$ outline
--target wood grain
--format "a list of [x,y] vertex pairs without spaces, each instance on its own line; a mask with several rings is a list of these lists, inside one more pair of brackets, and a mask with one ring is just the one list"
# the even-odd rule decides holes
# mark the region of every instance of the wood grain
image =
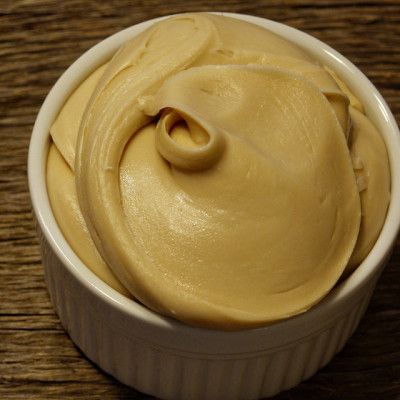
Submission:
[[[96,1],[92,0],[50,1],[2,1],[0,5],[0,292],[0,399],[143,399],[150,398],[124,386],[102,372],[87,360],[72,343],[62,328],[50,304],[44,282],[37,239],[31,213],[26,176],[26,160],[30,134],[37,112],[47,93],[61,73],[83,52],[101,39],[128,26],[157,16],[186,11],[214,10],[246,13],[273,19],[303,30],[328,43],[350,59],[367,75],[383,94],[399,122],[400,114],[400,2],[392,0],[374,1],[249,1],[215,1],[211,5],[204,1]],[[359,328],[343,351],[325,368],[312,378],[296,388],[277,396],[278,400],[313,399],[400,399],[400,242],[398,242],[391,260],[380,280],[368,311]]]

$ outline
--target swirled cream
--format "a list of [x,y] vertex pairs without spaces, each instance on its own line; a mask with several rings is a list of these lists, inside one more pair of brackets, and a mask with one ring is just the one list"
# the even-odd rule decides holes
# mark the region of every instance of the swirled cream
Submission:
[[298,47],[265,29],[239,20],[209,14],[187,14],[163,20],[122,46],[109,62],[92,73],[71,95],[51,128],[52,143],[47,164],[48,192],[55,216],[67,240],[86,265],[113,288],[136,299],[155,311],[193,325],[223,329],[242,329],[262,325],[304,312],[326,295],[346,270],[350,272],[365,258],[379,235],[389,202],[390,180],[386,149],[379,133],[363,112],[362,105],[341,80]]

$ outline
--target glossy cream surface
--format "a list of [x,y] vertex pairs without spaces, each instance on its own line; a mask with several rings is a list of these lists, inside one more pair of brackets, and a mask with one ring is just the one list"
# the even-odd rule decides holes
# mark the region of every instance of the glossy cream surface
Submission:
[[390,195],[390,176],[385,146],[377,130],[364,114],[362,106],[343,81],[295,45],[264,29],[239,20],[208,14],[187,14],[163,20],[123,45],[110,61],[92,73],[71,95],[51,128],[52,143],[47,164],[48,192],[55,216],[71,247],[92,271],[114,288],[160,313],[193,325],[228,330],[255,327],[304,312],[328,293],[345,271],[350,272],[365,258],[378,236],[385,217]]

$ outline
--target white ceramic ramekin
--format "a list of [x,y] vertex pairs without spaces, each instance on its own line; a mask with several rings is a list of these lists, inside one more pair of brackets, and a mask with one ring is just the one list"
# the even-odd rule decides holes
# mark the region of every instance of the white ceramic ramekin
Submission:
[[398,128],[388,106],[371,82],[349,61],[327,45],[308,35],[290,27],[261,18],[229,13],[225,15],[246,20],[265,27],[300,45],[338,73],[362,101],[368,115],[381,132],[386,143],[390,159],[392,196],[385,224],[376,245],[360,267],[347,279],[339,285],[320,303],[304,314],[267,327],[237,332],[214,331],[190,327],[159,315],[122,296],[99,279],[78,259],[64,238],[54,219],[46,190],[45,169],[49,140],[49,128],[70,93],[88,74],[111,57],[120,45],[158,20],[151,20],[121,31],[92,48],[82,56],[61,76],[48,95],[40,111],[35,124],[30,145],[28,167],[30,192],[34,211],[37,220],[46,279],[52,302],[63,325],[73,340],[91,360],[122,382],[144,392],[165,399],[254,399],[274,395],[283,390],[291,388],[312,375],[329,361],[344,345],[357,326],[368,304],[377,280],[390,254],[400,224],[400,144]]

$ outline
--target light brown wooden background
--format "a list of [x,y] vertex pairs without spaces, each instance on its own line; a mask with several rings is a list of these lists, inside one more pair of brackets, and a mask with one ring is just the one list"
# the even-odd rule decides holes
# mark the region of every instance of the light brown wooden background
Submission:
[[[147,397],[120,384],[90,363],[69,340],[52,309],[45,287],[37,240],[32,219],[26,177],[26,162],[30,133],[37,112],[46,94],[59,76],[81,53],[105,37],[135,23],[158,16],[177,12],[207,10],[239,12],[270,18],[303,30],[325,41],[353,61],[376,85],[388,102],[398,121],[400,117],[400,1],[394,1],[262,1],[170,1],[162,0],[140,1],[106,1],[84,0],[62,1],[0,0],[0,399],[143,399]],[[379,283],[370,307],[358,330],[343,351],[325,368],[314,377],[293,390],[278,396],[279,400],[400,399],[400,246],[398,242],[393,256]]]

